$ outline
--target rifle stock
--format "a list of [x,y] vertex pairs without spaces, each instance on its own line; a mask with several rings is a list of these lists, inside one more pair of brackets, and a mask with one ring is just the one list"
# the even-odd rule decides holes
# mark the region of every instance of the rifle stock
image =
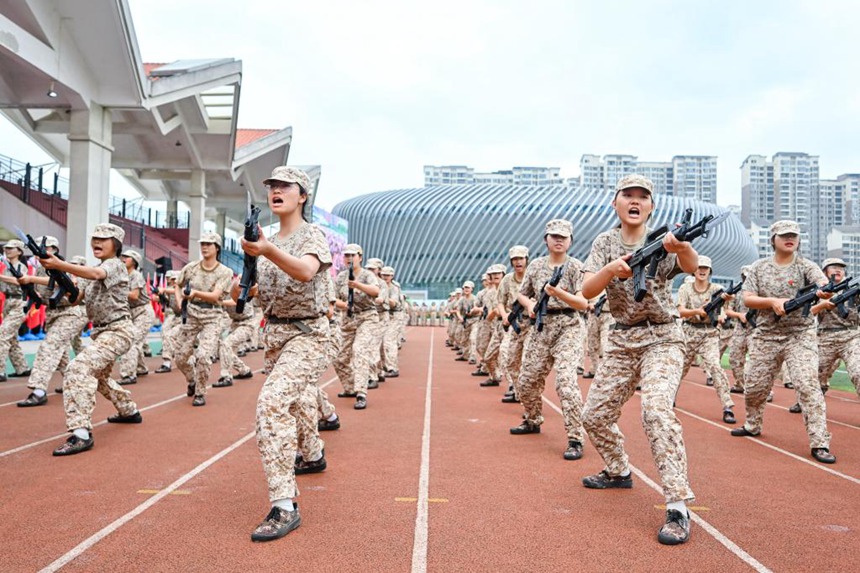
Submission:
[[188,298],[191,293],[191,288],[190,281],[187,281],[183,290],[183,299],[181,305],[181,318],[182,324],[186,324],[187,320],[187,312],[189,300]]
[[595,304],[593,310],[595,317],[599,317],[601,315],[603,308],[607,301],[607,294],[603,294],[598,300]]
[[542,293],[541,297],[538,302],[536,309],[537,309],[534,323],[538,332],[542,332],[544,324],[544,319],[547,312],[550,295],[546,293],[545,289],[546,285],[557,286],[563,275],[566,263],[555,268],[554,272],[541,291]]
[[[348,288],[347,315],[348,317],[352,317],[354,313],[354,288]],[[349,281],[355,281],[354,268],[351,262],[350,264],[348,278]]]

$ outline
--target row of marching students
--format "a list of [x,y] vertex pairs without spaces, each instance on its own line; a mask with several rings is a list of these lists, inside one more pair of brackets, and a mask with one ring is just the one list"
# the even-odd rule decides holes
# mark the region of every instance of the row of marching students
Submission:
[[[654,278],[647,279],[647,293],[638,303],[634,298],[633,273],[628,263],[634,252],[645,245],[650,232],[647,223],[654,210],[652,181],[638,174],[619,179],[613,203],[620,225],[597,236],[584,264],[568,255],[574,229],[569,221],[554,220],[547,223],[543,236],[549,254],[530,261],[524,247],[513,247],[508,254],[514,271],[499,279],[495,266],[488,268],[489,285],[499,284],[479,301],[468,283],[449,300],[449,345],[468,361],[470,349],[467,329],[486,309],[491,338],[501,333],[499,367],[488,366],[488,380],[481,386],[495,386],[507,378],[510,388],[502,401],[523,403],[522,422],[509,430],[516,435],[539,433],[543,423],[542,396],[546,377],[553,366],[568,443],[564,459],[581,459],[586,434],[604,460],[606,469],[581,481],[589,489],[630,488],[634,483],[618,422],[622,406],[640,389],[642,420],[666,498],[667,518],[657,535],[661,544],[684,544],[690,537],[690,519],[687,505],[695,498],[690,487],[682,427],[673,409],[680,382],[697,354],[702,354],[709,366],[719,350],[721,330],[706,322],[705,304],[711,300],[710,259],[698,255],[691,245],[668,233],[662,239],[667,256],[658,263]],[[735,436],[759,436],[765,404],[782,362],[786,362],[803,411],[813,458],[822,463],[833,463],[822,391],[818,390],[819,360],[814,319],[798,313],[785,316],[784,305],[801,285],[828,283],[822,270],[797,254],[800,230],[795,222],[779,221],[771,229],[774,255],[749,265],[741,296],[727,297],[728,315],[738,319],[737,329],[745,329],[745,306],[759,311],[758,326],[747,335],[749,350],[743,381],[746,409],[746,424],[730,432]],[[599,358],[587,397],[582,399],[577,376],[586,344],[594,349],[591,359]],[[735,424],[728,383],[721,368],[711,372],[723,407],[723,422]],[[697,281],[682,290],[677,303],[672,296],[672,280],[682,272],[695,276]],[[813,312],[832,314],[827,289],[816,291],[820,300]],[[516,302],[525,309],[515,331],[508,319]],[[529,323],[542,297],[547,298],[539,326]],[[857,312],[853,309],[849,321],[858,345]],[[825,271],[838,273],[842,262],[825,261]],[[588,312],[592,342],[586,343],[584,312]],[[590,312],[605,293],[599,318]],[[826,368],[831,374],[835,354],[830,353]],[[550,278],[561,268],[560,279],[552,285]],[[852,350],[841,354],[850,360]],[[822,315],[819,324],[829,324]]]

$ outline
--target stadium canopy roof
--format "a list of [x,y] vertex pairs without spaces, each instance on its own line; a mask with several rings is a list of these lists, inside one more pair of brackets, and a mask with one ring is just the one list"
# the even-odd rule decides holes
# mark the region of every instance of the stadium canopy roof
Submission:
[[144,63],[141,58],[127,0],[92,0],[85,2],[22,0],[5,0],[0,9],[0,111],[59,163],[68,167],[74,160],[71,152],[72,112],[100,106],[111,113],[111,164],[148,200],[188,200],[192,171],[204,171],[207,207],[226,211],[229,220],[242,221],[249,191],[255,202],[266,201],[262,181],[275,166],[287,163],[292,137],[292,129],[240,130],[237,125],[242,75],[242,62],[231,58],[180,60],[170,63]]

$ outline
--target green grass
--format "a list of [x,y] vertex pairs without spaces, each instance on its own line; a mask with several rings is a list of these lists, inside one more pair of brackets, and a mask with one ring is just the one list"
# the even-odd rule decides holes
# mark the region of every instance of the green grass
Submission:
[[[855,393],[857,391],[851,383],[850,378],[847,373],[845,363],[840,361],[839,367],[830,380],[830,387],[834,389]],[[729,364],[728,353],[725,353],[722,358],[721,362],[724,369],[729,369]]]

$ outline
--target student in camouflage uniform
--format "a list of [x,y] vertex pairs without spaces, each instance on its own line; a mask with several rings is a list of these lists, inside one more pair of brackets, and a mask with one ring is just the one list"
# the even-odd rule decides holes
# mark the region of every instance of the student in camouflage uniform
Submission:
[[[818,318],[818,351],[819,357],[818,380],[823,395],[829,388],[829,381],[839,364],[840,360],[845,362],[849,377],[856,390],[860,390],[860,319],[856,305],[843,304],[843,309],[847,315],[843,316],[829,300],[823,300],[811,308]],[[825,276],[834,278],[837,283],[845,280],[847,265],[844,260],[837,258],[827,258],[821,266]],[[801,413],[802,409],[798,402],[789,408],[790,413]]]
[[129,290],[128,299],[134,331],[134,339],[130,351],[122,356],[120,362],[120,373],[122,377],[118,384],[123,385],[136,384],[138,375],[144,375],[148,372],[143,356],[143,344],[150,329],[155,321],[155,316],[147,289],[145,280],[139,269],[142,262],[142,256],[136,251],[129,249],[124,250],[120,258],[125,265],[129,276]]
[[[267,323],[265,337],[266,355],[272,367],[258,398],[256,414],[257,443],[267,478],[271,511],[250,536],[253,541],[270,541],[284,536],[302,524],[298,506],[292,501],[299,494],[295,474],[317,472],[325,470],[324,444],[319,437],[312,392],[308,392],[327,366],[328,320],[325,315],[328,308],[326,278],[332,261],[327,239],[319,228],[306,222],[305,213],[311,187],[309,177],[299,169],[283,166],[276,167],[270,178],[264,181],[268,191],[269,208],[280,219],[280,231],[267,239],[261,232],[257,242],[242,241],[243,251],[257,258],[257,292],[252,294],[260,297]],[[239,283],[234,281],[231,294],[235,301],[239,296]],[[300,449],[301,459],[295,459]]]
[[385,264],[380,258],[369,258],[365,267],[372,272],[377,279],[380,290],[379,294],[375,300],[379,320],[374,329],[374,343],[372,349],[371,374],[368,383],[368,389],[376,389],[380,383],[385,381],[384,374],[385,367],[383,351],[384,335],[390,323],[389,314],[390,303],[388,293],[388,285],[381,279],[381,270]]
[[179,334],[181,330],[181,311],[176,294],[176,282],[179,276],[179,271],[170,270],[165,275],[167,286],[159,289],[159,294],[167,296],[167,305],[163,308],[164,318],[162,326],[162,364],[154,371],[158,373],[166,373],[172,371],[172,361]]
[[[544,238],[549,254],[532,261],[527,268],[518,298],[528,316],[535,319],[537,302],[545,295],[549,296],[542,332],[535,327],[530,330],[524,345],[522,367],[518,383],[520,399],[524,409],[524,419],[520,425],[510,429],[510,434],[524,434],[539,433],[542,422],[542,395],[546,379],[552,367],[556,368],[556,390],[560,400],[568,444],[563,456],[568,461],[582,458],[584,434],[581,422],[582,402],[576,371],[582,352],[582,333],[584,326],[577,311],[587,309],[588,302],[580,294],[582,263],[567,254],[572,242],[573,226],[568,220],[554,219],[545,224]],[[549,280],[558,267],[562,268],[562,278],[556,287],[549,285]]]
[[[380,294],[379,281],[373,272],[361,266],[363,251],[358,244],[349,244],[344,247],[343,254],[346,264],[353,266],[354,280],[349,282],[349,269],[344,269],[337,275],[335,283],[338,300],[335,304],[339,310],[344,311],[341,328],[342,346],[339,354],[333,365],[343,389],[338,397],[356,397],[355,409],[362,410],[367,407],[367,389],[373,367],[372,355],[375,338],[374,334],[379,322],[379,318],[376,305],[374,301]],[[348,303],[348,292],[351,287],[354,291],[352,316],[349,316]]]
[[[326,364],[332,364],[339,354],[342,344],[342,339],[339,319],[341,313],[336,310],[337,297],[335,284],[331,273],[326,273],[326,298],[328,305],[326,316],[329,322],[329,328],[326,352]],[[331,431],[340,429],[340,421],[334,406],[330,401],[326,392],[320,385],[318,380],[311,390],[317,405],[318,425],[318,431]]]
[[709,280],[712,272],[711,259],[705,256],[699,256],[697,269],[694,275],[694,282],[684,284],[679,288],[677,308],[682,319],[686,345],[686,352],[682,378],[685,377],[697,353],[702,359],[702,368],[714,382],[714,386],[723,408],[722,419],[726,424],[736,424],[733,410],[734,404],[731,398],[728,380],[720,362],[719,346],[720,342],[718,327],[712,325],[709,317],[704,308],[721,287]]
[[490,308],[491,304],[487,299],[494,296],[495,286],[491,284],[488,273],[483,273],[481,280],[482,289],[475,296],[476,302],[475,306],[481,310],[475,325],[472,331],[472,338],[474,341],[474,354],[477,365],[477,370],[471,374],[474,376],[487,376],[489,373],[486,367],[484,355],[489,344],[491,333],[488,322],[484,316],[484,307]]
[[509,248],[509,259],[514,271],[504,276],[500,282],[497,294],[497,311],[501,319],[501,324],[504,334],[500,346],[500,357],[501,369],[506,380],[508,389],[501,401],[507,403],[519,403],[519,389],[517,385],[520,373],[523,348],[530,326],[530,321],[523,315],[518,323],[521,333],[517,334],[511,326],[508,319],[521,289],[528,263],[529,252],[527,247],[520,245]]
[[476,297],[472,294],[475,286],[472,281],[465,281],[462,287],[462,295],[454,308],[455,320],[461,327],[458,332],[459,336],[459,346],[463,353],[454,360],[461,361],[467,361],[473,358],[472,335],[472,331],[481,312],[480,308],[475,306],[477,301]]
[[95,393],[99,392],[113,403],[119,414],[107,418],[110,423],[142,423],[142,418],[129,391],[119,386],[109,375],[117,359],[130,350],[135,335],[128,304],[128,271],[119,258],[122,251],[123,229],[110,223],[96,225],[91,237],[92,254],[102,262],[96,267],[71,264],[52,255],[39,261],[47,270],[56,269],[87,280],[81,297],[86,306],[87,317],[92,323],[91,343],[70,363],[64,376],[63,393],[67,428],[72,434],[67,441],[54,450],[53,455],[58,456],[72,455],[91,449],[95,443],[92,436],[92,413],[95,406]]
[[[730,392],[742,394],[744,390],[744,371],[748,346],[748,338],[753,326],[748,323],[746,315],[748,310],[743,301],[742,291],[724,307],[726,316],[734,321],[732,336],[729,346],[729,363],[734,379]],[[744,281],[750,268],[748,265],[741,268],[741,276]]]
[[[46,312],[45,338],[39,346],[27,386],[32,391],[27,398],[17,403],[18,407],[31,407],[46,404],[48,385],[53,374],[61,364],[64,358],[68,362],[69,350],[74,340],[80,340],[81,331],[88,322],[84,306],[70,303],[68,296],[59,300],[55,308],[48,308]],[[49,278],[44,268],[40,266],[36,275],[25,275],[19,280],[19,284],[34,284],[43,301],[48,301],[53,294],[48,288]],[[54,256],[58,253],[58,239],[47,235],[45,244],[47,251]],[[82,265],[87,263],[84,257],[72,257],[69,263]],[[86,284],[83,279],[75,280],[76,285],[80,291],[84,291]],[[41,243],[42,237],[36,240]]]
[[384,378],[394,378],[399,376],[399,353],[398,344],[400,339],[401,321],[400,316],[402,312],[401,293],[399,286],[395,284],[394,280],[395,269],[389,266],[384,266],[380,272],[380,276],[387,286],[389,307],[389,323],[385,330],[383,340]]
[[213,387],[224,387],[231,386],[234,378],[231,374],[231,370],[237,371],[235,379],[247,379],[253,376],[252,370],[237,355],[238,348],[244,345],[248,339],[252,337],[256,319],[254,306],[248,300],[241,314],[236,312],[236,304],[231,298],[221,302],[221,303],[230,319],[229,333],[227,337],[220,340],[219,351],[220,376],[217,382],[213,383]]
[[25,318],[25,302],[22,298],[23,292],[17,280],[10,271],[8,267],[13,266],[21,275],[28,275],[27,264],[21,261],[24,254],[24,243],[16,239],[7,242],[4,247],[5,265],[4,271],[0,276],[0,289],[5,295],[2,324],[0,324],[0,382],[5,382],[7,378],[5,368],[7,357],[11,360],[15,373],[9,377],[28,376],[30,371],[18,341],[18,331]]
[[494,264],[487,269],[491,293],[486,296],[485,301],[488,310],[486,321],[490,335],[489,340],[483,356],[489,379],[481,383],[480,386],[491,387],[499,386],[503,375],[499,360],[501,343],[504,336],[501,319],[501,315],[498,310],[498,297],[500,283],[506,272],[506,266],[502,264]]
[[[750,355],[744,375],[746,410],[746,421],[743,427],[732,431],[733,436],[759,436],[762,429],[766,398],[772,387],[775,375],[785,362],[790,373],[803,414],[813,458],[823,463],[835,463],[836,458],[829,450],[831,436],[827,429],[825,402],[818,383],[819,358],[814,316],[804,317],[800,310],[786,316],[784,304],[796,295],[797,290],[810,284],[825,285],[827,280],[822,272],[815,264],[799,255],[800,227],[798,223],[788,220],[781,220],[771,224],[770,233],[774,256],[753,262],[743,288],[744,302],[748,307],[759,310],[758,325],[752,334],[749,344]],[[819,298],[830,298],[832,294],[818,291]]]
[[[190,284],[191,291],[187,306],[187,322],[181,326],[178,342],[174,350],[174,358],[178,367],[185,377],[187,384],[187,396],[193,397],[192,406],[203,406],[207,403],[205,397],[213,357],[217,356],[222,329],[223,309],[220,303],[229,291],[233,276],[232,270],[220,263],[221,238],[219,234],[212,232],[203,232],[199,241],[202,259],[187,264],[182,270],[178,279],[176,292],[180,307],[185,296],[183,290],[186,284]],[[196,340],[198,346],[195,352],[194,345]]]
[[641,302],[635,302],[632,272],[627,262],[634,252],[645,244],[649,231],[647,222],[654,210],[653,183],[644,176],[633,174],[619,179],[612,204],[620,220],[620,226],[597,236],[584,266],[583,296],[590,299],[605,289],[612,316],[616,322],[609,335],[602,362],[590,389],[583,412],[583,424],[593,444],[605,461],[607,467],[599,473],[582,479],[584,487],[596,489],[632,487],[632,478],[621,432],[617,424],[623,406],[634,393],[637,385],[641,386],[642,421],[660,477],[667,508],[667,521],[658,534],[658,541],[663,544],[686,543],[690,534],[690,519],[686,503],[695,499],[688,480],[687,462],[681,424],[673,410],[673,401],[681,380],[685,354],[684,335],[678,321],[678,312],[672,299],[672,279],[681,272],[694,273],[698,265],[698,255],[689,243],[681,242],[671,233],[664,235],[663,245],[668,254],[657,266],[655,278],[647,280],[647,293]]

